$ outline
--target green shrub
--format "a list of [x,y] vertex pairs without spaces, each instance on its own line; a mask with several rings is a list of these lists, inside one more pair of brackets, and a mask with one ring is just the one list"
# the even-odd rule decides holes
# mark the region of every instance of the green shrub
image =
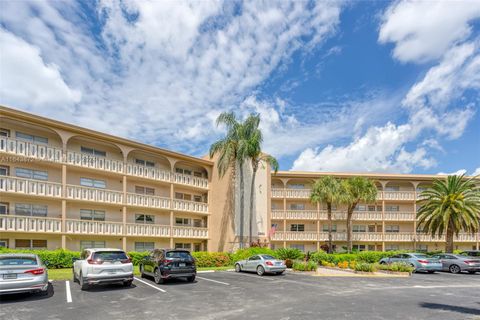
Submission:
[[260,254],[268,254],[277,257],[277,253],[273,250],[268,248],[254,247],[250,247],[252,248],[240,249],[236,251],[236,252],[231,255],[232,261],[233,262],[237,262],[237,261],[246,259],[253,255]]
[[192,252],[192,256],[194,257],[196,261],[197,267],[218,267],[229,266],[234,265],[230,254],[222,252]]
[[310,261],[306,262],[297,260],[293,262],[293,270],[300,271],[316,271],[318,265],[314,261]]
[[339,253],[329,254],[323,251],[319,251],[311,254],[311,260],[320,263],[324,261],[332,263],[336,265],[340,262],[344,262],[345,261],[350,262],[354,261],[356,262],[377,263],[381,258],[389,257],[402,252],[403,251],[390,251],[386,252],[376,251],[366,251],[354,253]]
[[376,271],[376,267],[374,264],[363,262],[359,262],[355,264],[355,271],[368,272],[374,272]]
[[404,263],[393,263],[388,265],[386,264],[379,264],[375,266],[378,270],[390,271],[397,272],[406,272],[411,273],[414,271],[414,267]]
[[276,256],[278,259],[285,260],[289,259],[294,260],[299,260],[304,258],[305,254],[300,250],[296,248],[280,248],[275,250]]
[[29,249],[21,250],[2,248],[0,248],[0,253],[30,253],[37,254],[41,260],[48,263],[48,267],[53,269],[56,268],[68,268],[72,267],[72,258],[79,258],[80,254],[79,252],[60,249],[54,250],[27,250]]
[[149,251],[139,252],[130,251],[132,252],[127,252],[127,254],[130,258],[132,261],[133,265],[138,265],[140,261],[141,260],[145,257],[149,255]]

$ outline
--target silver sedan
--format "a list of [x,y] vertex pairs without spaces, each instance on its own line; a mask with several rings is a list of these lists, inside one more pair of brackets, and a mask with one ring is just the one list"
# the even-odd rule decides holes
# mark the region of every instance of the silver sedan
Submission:
[[236,262],[235,267],[235,272],[248,271],[255,272],[262,277],[265,273],[282,274],[286,270],[286,266],[284,261],[276,259],[276,258],[270,255],[264,254],[260,254],[252,256],[247,259]]
[[442,264],[444,271],[448,271],[452,273],[459,273],[463,271],[466,271],[470,273],[480,272],[480,257],[473,257],[455,254],[438,254],[433,257],[439,259]]
[[48,294],[48,277],[47,268],[38,256],[34,254],[0,254],[0,294],[5,294],[27,292],[40,292],[44,294]]

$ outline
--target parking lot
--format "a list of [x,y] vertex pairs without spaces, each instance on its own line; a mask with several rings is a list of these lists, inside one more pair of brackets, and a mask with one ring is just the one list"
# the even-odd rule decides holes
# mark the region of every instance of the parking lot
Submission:
[[433,274],[415,274],[409,278],[367,278],[316,277],[308,275],[288,273],[284,275],[259,277],[253,274],[225,272],[199,273],[194,284],[179,280],[157,285],[149,279],[136,279],[132,288],[125,288],[120,285],[99,286],[86,291],[81,291],[78,284],[71,281],[53,281],[53,291],[46,297],[24,294],[0,297],[0,319],[146,319],[150,318],[177,319],[319,319],[480,319],[480,275],[439,273]]

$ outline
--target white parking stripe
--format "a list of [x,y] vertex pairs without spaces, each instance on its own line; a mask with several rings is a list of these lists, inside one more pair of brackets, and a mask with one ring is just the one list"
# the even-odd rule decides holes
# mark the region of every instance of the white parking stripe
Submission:
[[159,291],[166,293],[166,291],[158,287],[147,282],[142,280],[135,277],[134,279],[153,288]]
[[275,281],[275,279],[274,278],[270,278],[265,276],[260,276],[252,274],[250,274],[242,272],[236,273],[238,272],[221,272],[223,273],[227,273],[232,274],[245,276],[252,277],[259,279],[267,280],[271,281]]
[[67,303],[71,303],[72,302],[72,298],[71,294],[70,285],[69,281],[66,281],[66,297]]
[[204,280],[213,282],[225,285],[229,285],[229,283],[219,281],[211,279],[201,277],[197,276],[196,278]]

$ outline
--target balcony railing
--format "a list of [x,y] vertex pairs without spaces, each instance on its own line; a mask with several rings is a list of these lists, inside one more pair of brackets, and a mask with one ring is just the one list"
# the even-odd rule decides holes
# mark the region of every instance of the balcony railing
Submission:
[[173,173],[172,178],[172,182],[180,184],[188,185],[197,187],[202,188],[208,188],[208,179],[207,179],[200,177],[178,173]]
[[126,174],[128,175],[145,178],[159,181],[170,182],[171,180],[171,172],[169,171],[159,169],[136,164],[134,163],[127,163],[126,168]]
[[203,213],[208,213],[209,208],[207,203],[190,201],[184,200],[174,199],[173,202],[173,207],[172,209],[180,211],[185,211]]
[[98,157],[87,154],[68,151],[66,159],[66,163],[77,166],[101,170],[118,173],[123,173],[123,169],[124,165],[123,161],[116,160],[103,157]]
[[165,225],[145,224],[126,224],[126,231],[127,235],[132,236],[138,236],[159,237],[170,237],[170,226]]
[[59,198],[62,197],[62,185],[58,183],[36,180],[28,179],[6,176],[0,176],[0,191],[5,192],[21,193],[22,194],[38,196],[55,197]]
[[416,214],[413,212],[385,212],[384,216],[384,220],[393,221],[412,221],[416,220]]
[[[281,210],[272,210],[272,219],[302,220],[328,220],[328,213],[324,210],[318,212],[314,210],[289,210],[285,211]],[[368,211],[354,211],[352,218],[352,220],[359,221],[382,221],[382,213],[377,211],[376,212]],[[414,212],[385,212],[385,221],[413,221],[417,218]],[[347,213],[344,211],[332,211],[332,220],[347,220]]]
[[115,222],[96,221],[80,220],[72,220],[68,219],[66,222],[66,232],[69,234],[76,234],[99,235],[123,235],[123,223]]
[[[290,189],[272,188],[272,198],[284,198],[303,199],[307,199],[310,197],[311,189]],[[377,200],[401,200],[401,201],[405,200],[412,201],[420,199],[419,193],[415,199],[415,191],[379,191],[377,195]]]
[[10,154],[46,161],[61,162],[62,160],[62,150],[58,148],[52,147],[44,144],[40,144],[14,139],[7,137],[0,137],[0,152],[4,152]]
[[178,226],[174,226],[173,229],[173,237],[184,238],[196,238],[207,239],[208,237],[208,228],[188,227]]
[[317,241],[318,239],[318,234],[315,232],[299,232],[289,231],[285,232],[279,231],[281,232],[275,232],[272,236],[272,240],[275,241],[275,240],[279,241]]
[[66,185],[66,198],[74,200],[80,200],[97,202],[115,204],[123,204],[123,192],[104,189],[96,188],[92,188],[74,185]]
[[169,198],[139,194],[131,193],[127,193],[127,203],[128,205],[144,207],[163,209],[170,209],[171,207]]
[[21,216],[7,215],[0,215],[0,231],[5,232],[11,231],[14,232],[30,232],[53,233],[61,233],[62,221],[61,219],[42,217]]
[[413,191],[382,191],[377,194],[377,199],[380,200],[405,200],[412,201],[416,200],[415,197],[415,192]]

